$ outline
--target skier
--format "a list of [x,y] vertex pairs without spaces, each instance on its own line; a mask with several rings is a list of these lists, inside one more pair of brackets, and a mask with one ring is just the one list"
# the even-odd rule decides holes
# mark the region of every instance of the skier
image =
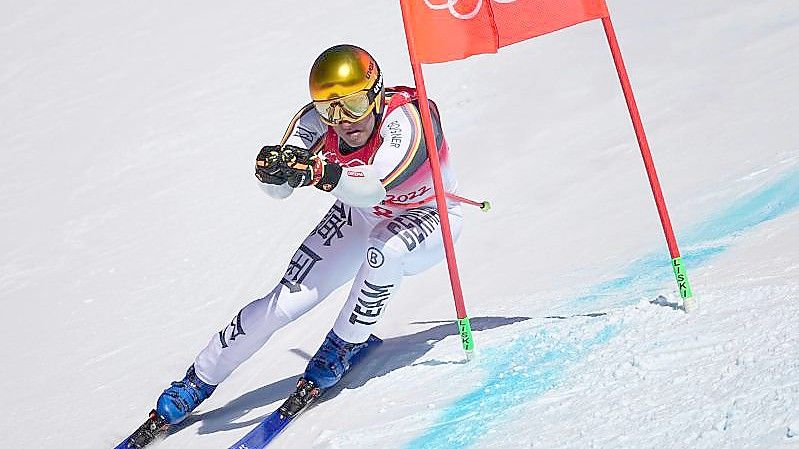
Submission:
[[[336,197],[335,203],[295,252],[283,277],[269,294],[246,305],[200,352],[182,380],[173,383],[159,397],[155,411],[161,419],[172,425],[183,420],[236,368],[265,344],[273,333],[310,310],[340,286],[353,280],[348,298],[326,338],[308,364],[293,393],[281,409],[290,416],[340,380],[353,356],[361,350],[395,294],[404,276],[416,275],[439,263],[444,256],[439,216],[435,207],[430,167],[415,90],[407,87],[384,88],[382,72],[370,54],[354,45],[338,45],[325,50],[315,61],[310,71],[309,84],[312,101],[294,116],[280,144],[263,147],[256,158],[255,175],[268,195],[281,199],[289,197],[294,189],[313,186]],[[436,144],[439,150],[445,189],[454,193],[457,184],[448,162],[448,152],[435,103],[430,102]],[[459,235],[463,221],[459,203],[452,200],[447,204],[454,238]]]

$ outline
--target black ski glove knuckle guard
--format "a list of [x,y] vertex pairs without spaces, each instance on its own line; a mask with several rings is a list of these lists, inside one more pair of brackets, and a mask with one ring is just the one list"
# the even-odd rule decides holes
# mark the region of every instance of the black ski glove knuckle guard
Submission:
[[280,156],[281,148],[279,145],[271,145],[269,146],[264,146],[260,151],[256,159],[256,165],[260,167],[268,168],[272,168],[279,165],[282,161]]
[[303,164],[308,165],[311,158],[312,154],[310,150],[298,147],[291,145],[284,145],[282,149],[281,157],[283,162],[288,165]]
[[281,185],[287,182],[293,189],[314,184],[319,188],[325,191],[330,191],[335,187],[341,175],[341,167],[335,164],[328,164],[318,159],[310,150],[292,145],[275,145],[263,147],[256,158],[256,176],[259,181],[264,183]]
[[286,182],[286,175],[284,171],[283,162],[281,156],[281,146],[277,145],[269,145],[262,148],[256,158],[255,175],[258,180],[263,183],[280,185]]

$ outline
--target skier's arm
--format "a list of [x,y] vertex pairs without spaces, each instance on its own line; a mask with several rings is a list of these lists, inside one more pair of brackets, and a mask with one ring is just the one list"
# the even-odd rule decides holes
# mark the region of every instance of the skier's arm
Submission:
[[[299,155],[298,171],[294,180],[289,179],[288,183],[293,186],[312,185],[331,193],[344,203],[357,207],[368,207],[380,204],[386,197],[386,192],[408,179],[427,161],[427,150],[424,141],[420,115],[415,105],[407,104],[392,111],[382,123],[380,131],[383,142],[376,152],[370,164],[345,168],[310,155]],[[431,103],[433,114],[433,126],[436,139],[439,146],[443,139],[440,123],[435,105]]]
[[[318,157],[315,151],[287,145],[283,147],[290,168],[288,184],[291,188],[310,185],[331,193],[344,203],[356,207],[370,207],[381,203],[386,197],[386,192],[409,178],[427,161],[427,149],[424,141],[420,115],[416,106],[412,104],[407,104],[392,111],[383,122],[379,131],[383,141],[370,164],[345,168]],[[431,101],[433,125],[436,142],[439,146],[443,139],[437,108]],[[294,156],[288,155],[290,151],[296,152]]]
[[279,148],[281,160],[285,168],[282,173],[286,180],[286,184],[291,188],[313,185],[323,191],[331,193],[344,203],[356,207],[369,207],[380,203],[385,197],[386,193],[379,177],[370,165],[344,168],[335,163],[329,162],[319,155],[308,150],[290,145],[285,145]]
[[269,152],[278,149],[284,145],[289,145],[308,150],[314,154],[322,144],[326,128],[319,119],[311,103],[301,109],[293,118],[289,124],[279,145],[270,147],[268,146],[263,148],[256,159],[256,177],[260,181],[259,185],[264,192],[272,198],[283,199],[291,195],[294,187],[288,184],[286,174],[278,167],[280,158],[268,160]]
[[340,169],[339,179],[329,191],[343,203],[356,207],[370,207],[381,203],[386,196],[386,191],[379,176],[371,165],[364,165]]

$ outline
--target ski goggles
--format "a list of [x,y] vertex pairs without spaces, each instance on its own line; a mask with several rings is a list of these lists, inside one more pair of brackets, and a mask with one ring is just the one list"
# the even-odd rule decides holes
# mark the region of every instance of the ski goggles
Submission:
[[340,98],[330,100],[314,101],[313,104],[323,122],[329,125],[337,125],[343,122],[349,122],[351,123],[359,121],[374,110],[375,104],[374,97],[370,89],[358,91]]

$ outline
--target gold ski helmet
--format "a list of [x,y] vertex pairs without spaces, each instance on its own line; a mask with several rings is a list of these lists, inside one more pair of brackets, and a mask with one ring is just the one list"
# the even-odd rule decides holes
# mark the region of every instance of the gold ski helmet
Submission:
[[381,113],[384,100],[384,90],[382,74],[375,60],[368,52],[354,45],[337,45],[326,50],[317,57],[311,69],[309,79],[309,89],[314,106],[319,113],[323,122],[334,125],[343,121],[356,122],[362,119],[372,112]]

